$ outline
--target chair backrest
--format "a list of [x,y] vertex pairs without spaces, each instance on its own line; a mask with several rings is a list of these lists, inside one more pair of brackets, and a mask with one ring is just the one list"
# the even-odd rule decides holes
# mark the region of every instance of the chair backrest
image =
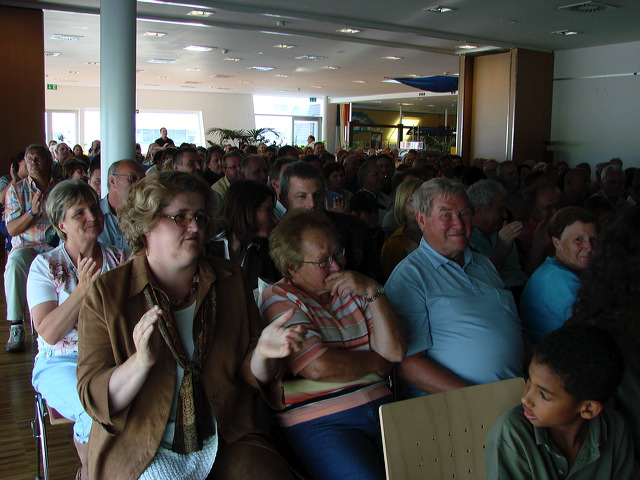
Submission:
[[524,381],[521,377],[498,382],[464,388],[384,405],[380,409],[380,413],[387,480],[440,479],[462,479],[485,480],[485,443],[491,427],[503,413],[519,403],[523,391]]

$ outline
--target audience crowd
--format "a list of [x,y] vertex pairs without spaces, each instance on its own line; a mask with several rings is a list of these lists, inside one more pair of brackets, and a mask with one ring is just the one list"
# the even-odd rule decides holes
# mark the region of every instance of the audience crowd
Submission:
[[[466,167],[457,155],[432,156],[416,151],[341,149],[333,155],[310,135],[307,147],[174,145],[164,126],[147,151],[100,168],[100,140],[93,141],[86,156],[81,145],[30,145],[12,159],[9,173],[0,179],[0,193],[4,206],[0,231],[6,238],[5,292],[10,332],[6,352],[24,351],[25,322],[32,321],[39,336],[32,383],[50,405],[75,422],[74,439],[82,465],[76,478],[385,479],[378,407],[384,403],[517,377],[528,378],[521,405],[506,413],[492,431],[487,446],[488,478],[632,479],[640,456],[640,330],[635,305],[640,288],[640,169],[623,169],[620,158],[591,166],[475,159]],[[101,192],[101,175],[107,175],[107,192]]]

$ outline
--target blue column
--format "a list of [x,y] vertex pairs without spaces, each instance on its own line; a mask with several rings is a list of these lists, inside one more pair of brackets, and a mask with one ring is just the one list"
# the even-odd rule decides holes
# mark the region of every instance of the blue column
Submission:
[[107,192],[107,170],[113,162],[123,159],[135,159],[135,102],[136,88],[135,84],[136,52],[136,0],[101,0],[100,5],[100,108],[102,192]]

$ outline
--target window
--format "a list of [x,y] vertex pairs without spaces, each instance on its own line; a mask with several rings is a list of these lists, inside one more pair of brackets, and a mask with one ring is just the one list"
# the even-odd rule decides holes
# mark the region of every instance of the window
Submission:
[[50,140],[55,140],[58,142],[65,142],[72,148],[77,142],[78,137],[77,112],[75,111],[69,111],[47,110],[45,119],[47,142]]
[[316,140],[320,141],[321,123],[321,105],[316,102],[309,102],[307,98],[289,97],[275,97],[254,95],[254,108],[256,128],[274,128],[280,135],[280,139],[270,138],[274,143],[282,145],[286,144],[302,146],[307,146],[307,137],[311,135],[315,136]]

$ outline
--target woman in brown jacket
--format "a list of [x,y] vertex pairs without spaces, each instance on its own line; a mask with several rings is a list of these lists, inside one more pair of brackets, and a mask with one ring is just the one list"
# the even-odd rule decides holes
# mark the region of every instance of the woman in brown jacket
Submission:
[[223,259],[212,259],[201,255],[203,245],[214,233],[212,218],[214,204],[210,188],[199,178],[189,173],[168,171],[146,178],[136,185],[119,211],[120,226],[135,256],[134,260],[98,279],[90,290],[80,314],[79,336],[78,389],[84,408],[95,419],[89,442],[89,467],[91,479],[182,478],[291,478],[288,467],[269,443],[265,400],[273,408],[282,408],[282,388],[279,378],[279,359],[300,348],[304,332],[299,328],[283,328],[284,321],[265,329],[240,268]]

